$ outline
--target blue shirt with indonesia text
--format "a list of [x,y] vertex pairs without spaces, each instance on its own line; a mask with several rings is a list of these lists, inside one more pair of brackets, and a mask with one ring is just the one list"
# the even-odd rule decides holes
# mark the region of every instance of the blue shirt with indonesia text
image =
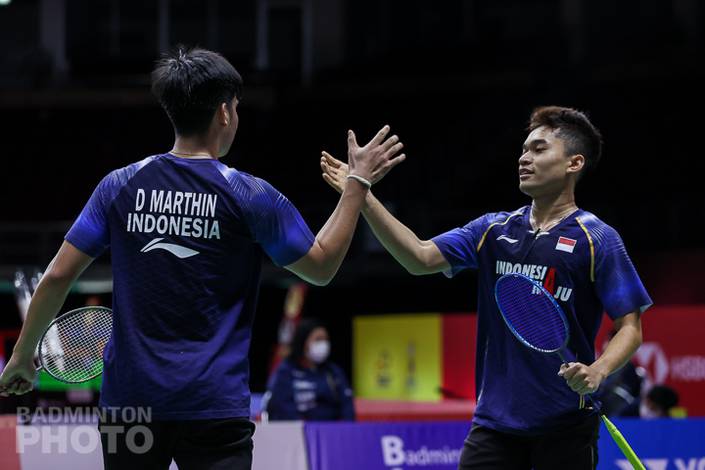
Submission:
[[111,407],[151,407],[153,418],[167,420],[248,417],[250,401],[248,355],[263,252],[280,266],[291,264],[306,254],[315,239],[296,209],[285,197],[265,181],[228,167],[214,159],[186,159],[164,154],[151,157],[112,172],[102,180],[67,235],[66,240],[84,253],[96,257],[110,247],[113,276],[113,332],[105,351],[101,405]]
[[594,343],[604,310],[613,320],[634,311],[643,313],[652,303],[616,231],[589,212],[578,209],[547,232],[534,232],[529,221],[530,210],[528,206],[513,212],[490,213],[432,239],[451,266],[449,277],[466,268],[478,270],[479,284],[476,368],[476,394],[478,402],[472,422],[503,432],[532,435],[574,426],[596,411],[585,406],[585,400],[570,389],[565,380],[557,375],[562,360],[555,354],[544,354],[525,347],[512,334],[503,322],[494,297],[494,287],[498,278],[507,273],[518,272],[537,280],[555,297],[568,318],[570,339],[567,347],[579,362],[591,364],[595,357]]

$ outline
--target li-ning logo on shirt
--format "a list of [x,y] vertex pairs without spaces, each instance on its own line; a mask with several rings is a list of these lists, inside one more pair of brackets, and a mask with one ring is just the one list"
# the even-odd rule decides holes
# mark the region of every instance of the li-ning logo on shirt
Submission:
[[517,243],[518,241],[519,240],[508,237],[505,235],[501,235],[495,240],[504,240],[511,244]]
[[186,247],[185,247],[171,243],[158,243],[164,238],[156,238],[151,241],[140,250],[143,253],[151,251],[157,249],[162,249],[167,251],[171,253],[181,259],[191,257],[199,254],[199,252]]

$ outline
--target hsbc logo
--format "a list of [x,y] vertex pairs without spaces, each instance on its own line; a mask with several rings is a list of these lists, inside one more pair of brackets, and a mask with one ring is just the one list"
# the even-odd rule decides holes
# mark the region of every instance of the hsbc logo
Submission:
[[666,355],[658,343],[650,342],[645,342],[640,347],[635,354],[634,358],[637,363],[647,371],[648,377],[652,383],[658,384],[663,383],[667,380],[669,373],[669,362]]

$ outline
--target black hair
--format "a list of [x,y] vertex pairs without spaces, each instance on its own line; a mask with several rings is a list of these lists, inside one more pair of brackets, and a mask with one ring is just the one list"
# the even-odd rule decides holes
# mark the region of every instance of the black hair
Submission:
[[305,345],[308,338],[316,328],[325,328],[321,322],[315,319],[309,318],[307,319],[302,319],[298,324],[290,345],[290,352],[287,359],[293,363],[299,363],[305,354]]
[[667,386],[661,385],[656,385],[651,388],[647,394],[647,397],[656,405],[666,412],[677,405],[679,400],[677,392],[673,389]]
[[557,135],[565,142],[567,156],[580,154],[585,157],[585,163],[584,170],[581,175],[595,168],[601,158],[602,148],[602,137],[600,132],[590,121],[585,113],[572,108],[553,106],[547,106],[534,109],[531,115],[528,128],[530,132],[539,127],[544,126],[557,131]]
[[151,75],[153,93],[169,117],[178,135],[186,136],[200,134],[207,130],[217,108],[223,103],[230,104],[234,97],[241,98],[243,84],[241,76],[229,62],[218,53],[199,48],[188,48],[178,45],[175,50],[165,55],[157,63]]

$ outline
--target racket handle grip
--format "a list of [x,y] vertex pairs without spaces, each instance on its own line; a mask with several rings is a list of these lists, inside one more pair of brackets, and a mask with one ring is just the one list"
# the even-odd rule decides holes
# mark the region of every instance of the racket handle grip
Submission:
[[[576,358],[568,348],[564,347],[557,351],[557,353],[565,365],[571,362],[576,362]],[[594,407],[597,407],[590,393],[585,395],[581,395]]]

